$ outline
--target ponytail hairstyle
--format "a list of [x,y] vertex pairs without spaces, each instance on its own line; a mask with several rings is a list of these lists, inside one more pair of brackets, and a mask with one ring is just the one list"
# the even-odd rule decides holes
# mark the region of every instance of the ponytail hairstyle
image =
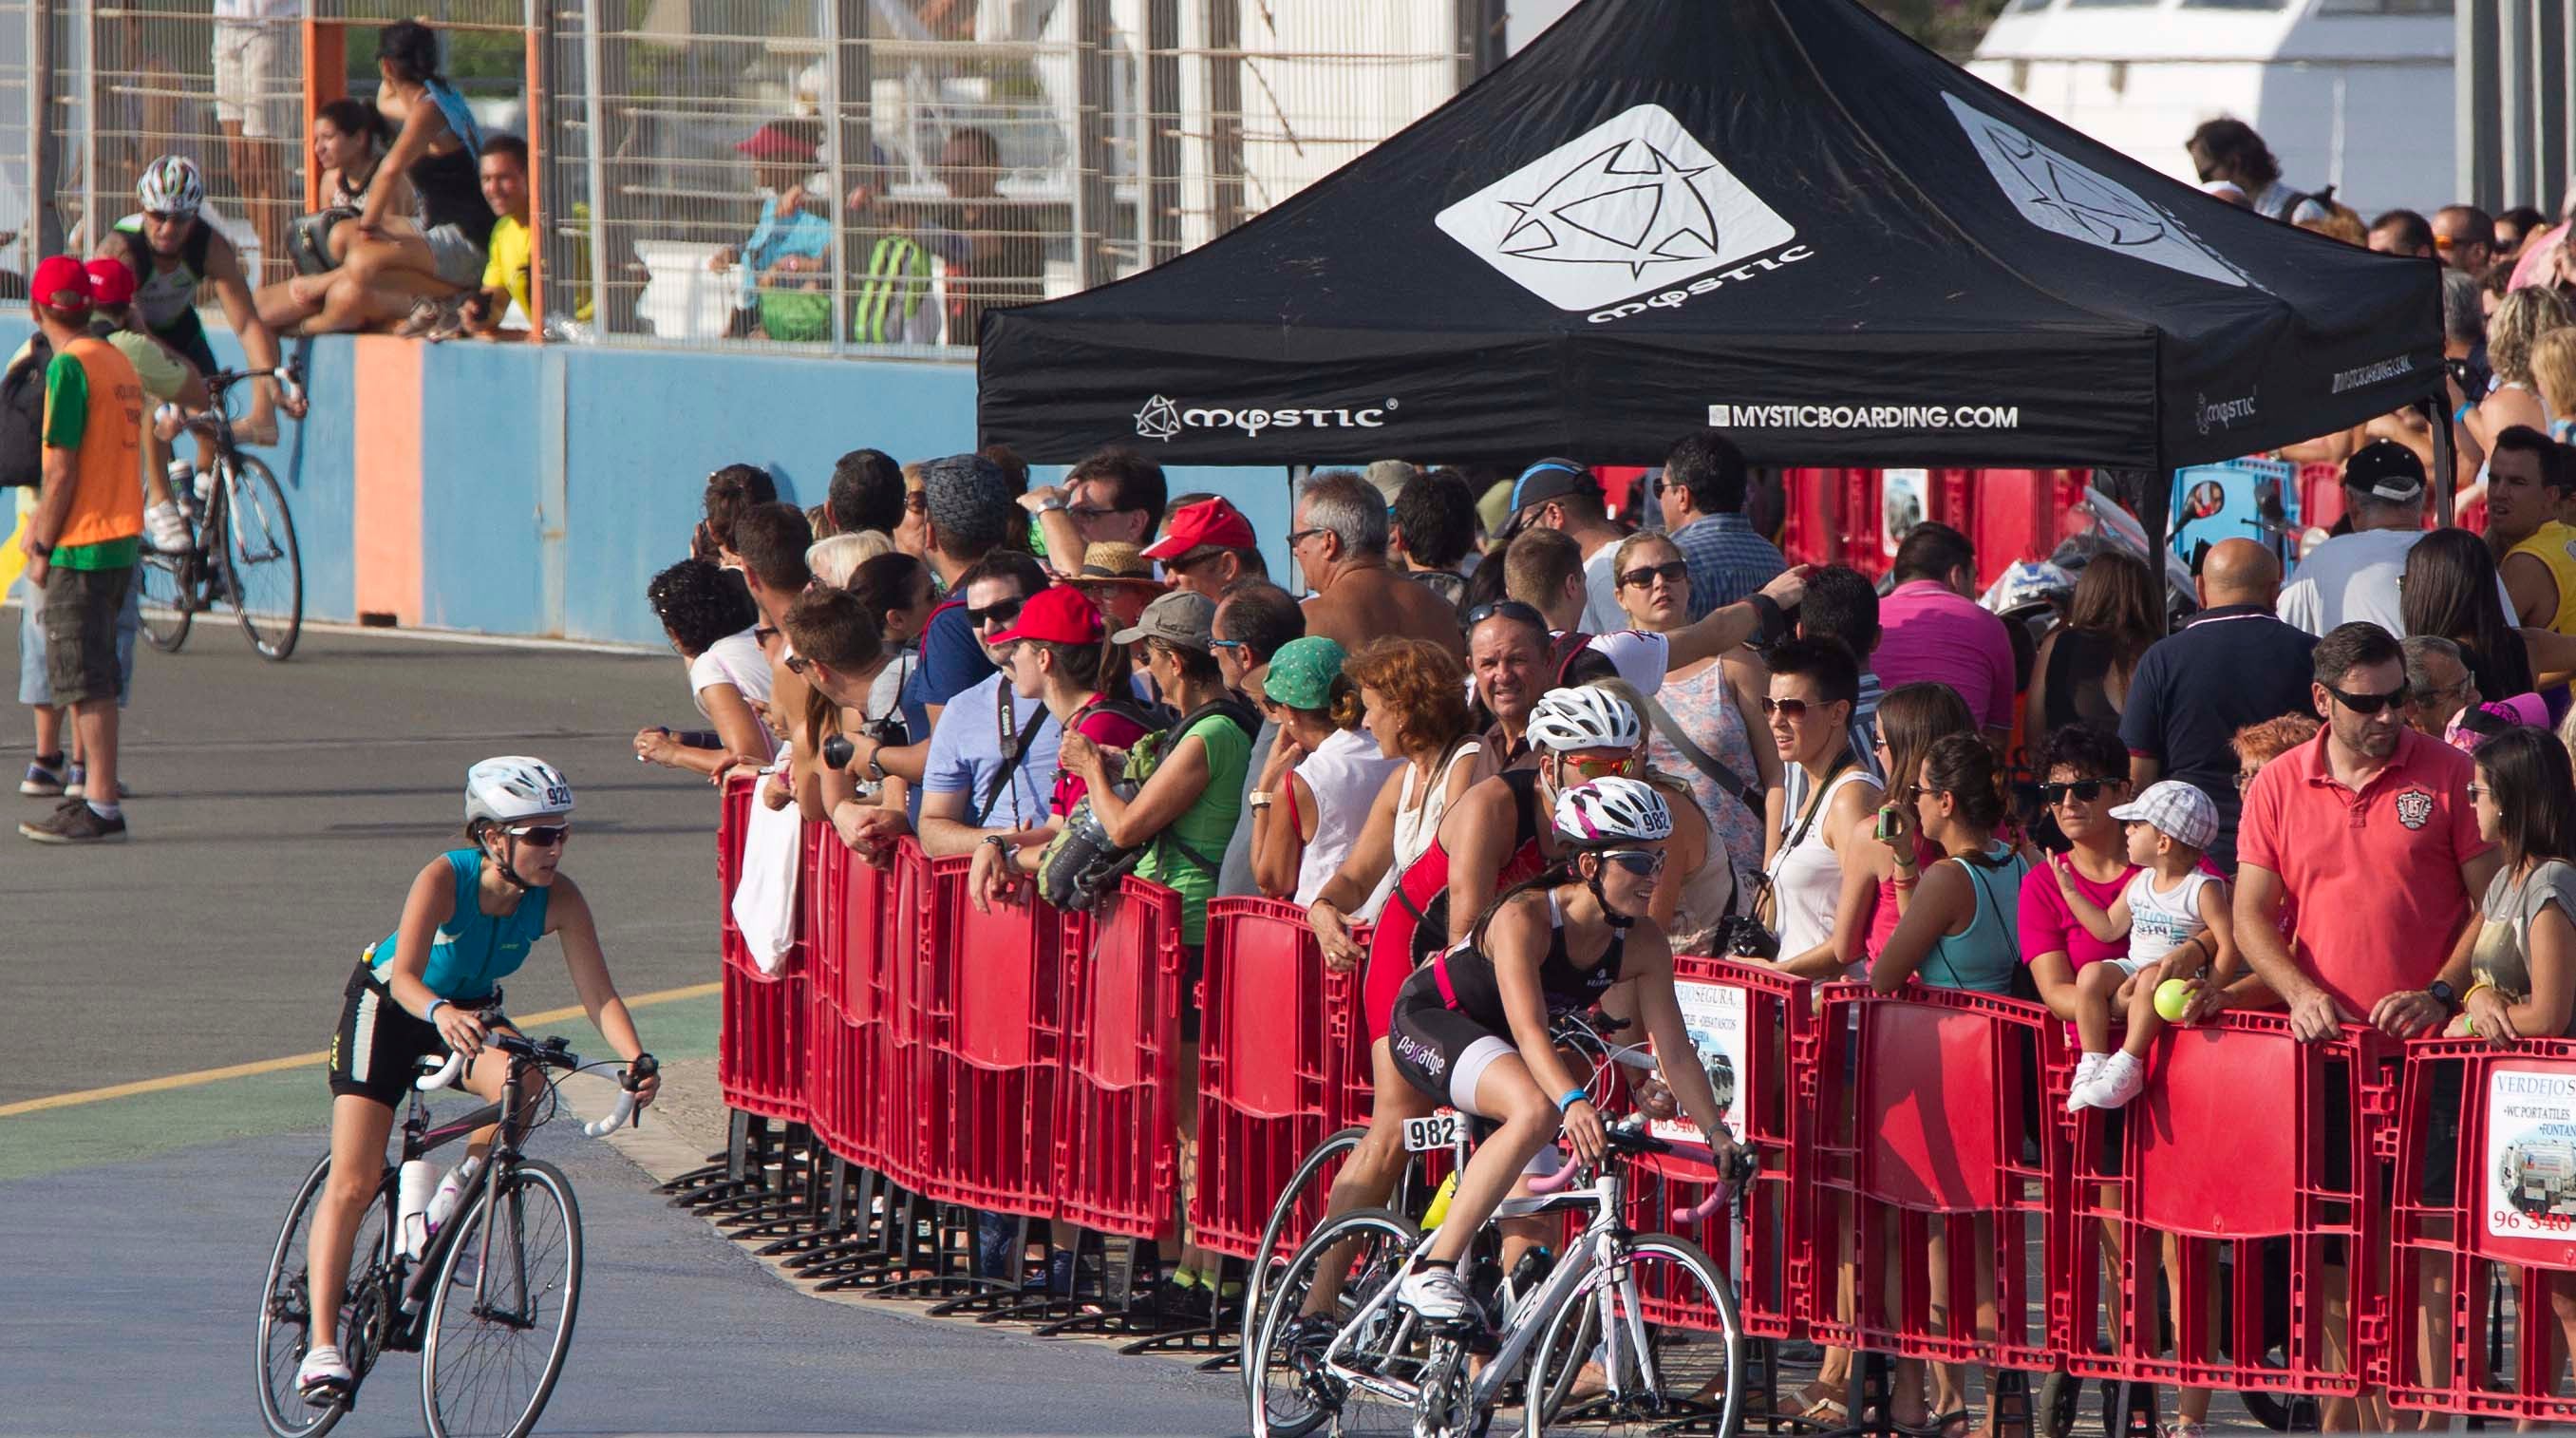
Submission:
[[393,68],[398,78],[415,84],[445,83],[440,61],[438,35],[428,24],[406,19],[393,22],[380,30],[377,60]]
[[1508,903],[1526,894],[1580,881],[1579,859],[1584,854],[1598,851],[1593,845],[1572,850],[1547,868],[1502,890],[1482,910],[1471,928],[1467,946],[1484,952],[1487,930],[1493,917]]
[[[1929,750],[1924,767],[1927,792],[1949,794],[1955,799],[1959,817],[1970,825],[1990,832],[2001,824],[2006,813],[2002,768],[1993,748],[1980,733],[1950,734],[1936,741]],[[1967,861],[1984,862],[1981,855],[1955,855]]]
[[1364,720],[1365,710],[1358,685],[1345,674],[1336,674],[1329,687],[1327,705],[1322,712],[1335,729],[1346,732],[1357,731]]

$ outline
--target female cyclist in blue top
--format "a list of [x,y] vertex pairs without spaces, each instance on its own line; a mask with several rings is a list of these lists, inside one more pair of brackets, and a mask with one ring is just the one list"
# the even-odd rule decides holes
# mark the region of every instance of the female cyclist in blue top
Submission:
[[[508,1064],[479,1057],[487,1032],[478,1015],[544,934],[559,935],[570,976],[591,1021],[629,1065],[644,1052],[627,1008],[616,993],[604,960],[594,919],[578,886],[559,870],[574,795],[561,773],[539,759],[513,756],[483,760],[469,770],[466,797],[468,847],[430,860],[411,883],[398,929],[366,950],[350,980],[327,1062],[333,1100],[330,1174],[314,1211],[308,1243],[308,1287],[314,1314],[339,1313],[356,1229],[381,1180],[395,1109],[419,1072],[417,1060],[452,1050],[468,1058],[463,1085],[485,1099],[498,1099]],[[309,1333],[297,1381],[308,1402],[326,1406],[350,1387],[351,1373],[330,1333]],[[469,1137],[467,1157],[444,1177],[428,1211],[434,1226],[454,1210],[494,1140],[496,1124]],[[639,1080],[638,1107],[650,1105],[659,1081],[648,1074]]]

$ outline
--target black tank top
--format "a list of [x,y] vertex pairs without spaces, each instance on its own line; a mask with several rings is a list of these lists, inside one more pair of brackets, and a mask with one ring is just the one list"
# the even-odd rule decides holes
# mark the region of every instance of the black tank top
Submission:
[[418,196],[424,229],[452,223],[469,239],[481,244],[491,231],[492,213],[480,190],[477,158],[470,149],[462,145],[447,155],[427,155],[410,166],[407,173]]
[[2102,635],[2073,629],[2060,630],[2052,647],[2047,675],[2047,713],[2042,716],[2046,732],[2051,733],[2075,723],[2116,735],[2120,730],[2121,714],[2109,701],[2107,688],[2116,655],[2109,641]]
[[[1550,945],[1538,969],[1544,1000],[1551,1017],[1591,1007],[1620,979],[1626,931],[1614,928],[1610,943],[1600,959],[1588,968],[1575,966],[1568,951],[1561,908],[1551,890],[1548,899],[1551,930]],[[1445,1004],[1494,1032],[1509,1033],[1509,1024],[1490,957],[1464,943],[1435,959],[1435,984]]]

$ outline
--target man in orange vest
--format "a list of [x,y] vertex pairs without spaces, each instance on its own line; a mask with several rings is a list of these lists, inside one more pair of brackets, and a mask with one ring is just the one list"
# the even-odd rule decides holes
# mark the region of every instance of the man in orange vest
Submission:
[[143,523],[139,444],[144,398],[139,374],[122,354],[86,329],[93,295],[90,277],[78,259],[54,255],[38,265],[30,286],[32,314],[55,352],[46,373],[41,487],[35,509],[21,531],[28,590],[41,595],[40,621],[45,640],[48,684],[55,704],[71,709],[87,768],[83,798],[67,798],[48,817],[19,824],[20,833],[41,843],[72,844],[122,841],[128,836],[117,785],[119,668],[115,640],[116,621],[136,576]]

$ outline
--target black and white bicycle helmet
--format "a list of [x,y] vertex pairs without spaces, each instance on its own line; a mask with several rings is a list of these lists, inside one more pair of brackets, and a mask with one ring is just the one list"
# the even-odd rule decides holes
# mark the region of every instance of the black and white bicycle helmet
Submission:
[[1652,787],[1635,779],[1614,776],[1595,779],[1571,787],[1559,794],[1554,807],[1554,823],[1558,833],[1582,847],[1616,847],[1619,843],[1659,841],[1671,837],[1674,827],[1671,811],[1664,797]]
[[1644,740],[1643,728],[1636,710],[1621,698],[1597,688],[1582,686],[1550,690],[1531,710],[1527,734],[1530,745],[1559,753],[1603,749],[1634,749]]
[[204,204],[205,190],[201,174],[195,162],[187,157],[173,154],[159,157],[146,166],[137,183],[137,200],[144,212],[184,218],[194,216]]
[[479,820],[507,824],[570,814],[574,808],[574,795],[568,782],[558,770],[543,760],[525,756],[499,756],[478,762],[470,768],[466,789],[466,816],[469,826]]

